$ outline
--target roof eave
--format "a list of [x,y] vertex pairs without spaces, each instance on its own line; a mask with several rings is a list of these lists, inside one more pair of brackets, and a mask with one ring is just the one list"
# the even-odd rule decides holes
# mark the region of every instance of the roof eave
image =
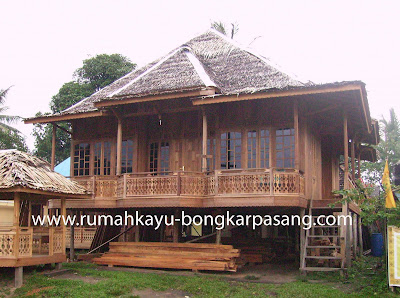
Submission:
[[77,119],[96,117],[107,116],[109,115],[109,112],[105,111],[91,111],[89,112],[84,112],[67,114],[57,115],[52,115],[39,117],[31,118],[24,119],[24,123],[27,124],[50,123],[56,122],[67,121]]
[[160,100],[180,98],[190,98],[204,96],[208,96],[215,95],[218,91],[218,89],[214,87],[206,87],[208,88],[203,88],[196,90],[176,92],[145,96],[136,97],[132,97],[126,96],[126,98],[112,98],[108,100],[103,100],[96,103],[94,105],[99,108],[102,107],[107,107],[134,103],[154,101]]

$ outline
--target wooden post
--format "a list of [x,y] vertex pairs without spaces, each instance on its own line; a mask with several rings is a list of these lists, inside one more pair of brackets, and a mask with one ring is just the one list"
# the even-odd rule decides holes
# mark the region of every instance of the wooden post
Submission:
[[296,98],[294,101],[293,113],[294,115],[294,120],[295,140],[295,169],[299,170],[300,168],[300,157],[299,138],[299,123],[298,106],[298,102]]
[[203,134],[202,149],[201,168],[203,172],[207,172],[207,140],[208,136],[207,135],[207,116],[205,111],[203,108]]
[[300,235],[300,244],[299,242],[300,248],[300,257],[299,255],[300,263],[300,269],[303,269],[305,266],[305,257],[304,259],[305,253],[305,232],[302,218],[305,216],[305,208],[300,208],[300,217],[301,221],[299,229]]
[[31,227],[31,223],[32,219],[31,221],[32,213],[32,202],[29,198],[28,201],[29,208],[28,215],[28,227]]
[[22,286],[23,282],[23,267],[15,267],[15,288],[20,288]]
[[52,143],[51,160],[51,170],[54,170],[55,164],[55,160],[56,142],[56,126],[55,124],[51,124],[53,125],[52,130]]
[[357,230],[358,232],[357,225],[357,214],[355,213],[353,213],[352,223],[353,237],[353,255],[355,258],[358,254],[358,237]]
[[[62,218],[60,225],[61,223],[62,229],[62,236],[63,234],[62,241],[62,249],[64,254],[65,254],[66,246],[65,240],[66,230],[66,224],[65,226],[64,221]],[[64,218],[66,218],[66,200],[65,198],[61,198],[61,216]]]
[[361,152],[359,152],[357,160],[358,164],[358,167],[357,178],[359,178],[360,180],[361,176]]
[[352,180],[355,181],[355,176],[356,178],[355,173],[355,140],[356,139],[352,138],[351,143],[351,163],[352,173],[351,171],[352,176]]
[[[349,153],[348,155],[349,148],[348,141],[349,143],[348,134],[348,118],[345,110],[343,117],[343,122],[344,144],[344,189],[349,189],[350,185],[349,184]],[[351,265],[351,251],[350,232],[349,223],[344,222],[345,236],[345,254],[346,266],[349,268]],[[343,206],[343,212],[346,217],[349,213],[349,205],[346,201]]]
[[[136,242],[140,242],[140,227],[141,226],[137,225],[135,227],[135,237],[134,241]],[[138,216],[140,216],[140,212],[139,211],[137,212]]]
[[[73,262],[75,257],[74,243],[75,243],[74,239],[75,231],[75,225],[71,225],[70,230],[70,261]],[[76,212],[74,211],[71,213],[76,215]],[[83,228],[80,229],[83,230]]]
[[[176,219],[173,226],[173,241],[174,243],[178,243],[179,241],[179,225],[177,221],[176,223]],[[177,208],[174,213],[175,213],[175,219],[179,217],[179,211]]]
[[117,120],[118,119],[117,138],[117,160],[116,175],[121,175],[122,165],[121,166],[122,158],[122,121],[118,116]]
[[359,238],[360,252],[360,256],[362,256],[363,252],[363,243],[362,226],[361,218],[362,217],[358,216],[358,230],[359,228],[358,234]]
[[14,255],[17,259],[19,255],[19,236],[20,230],[19,226],[20,218],[20,202],[21,204],[20,194],[19,192],[15,192],[14,195],[14,211],[13,226],[15,230],[15,236],[13,246]]

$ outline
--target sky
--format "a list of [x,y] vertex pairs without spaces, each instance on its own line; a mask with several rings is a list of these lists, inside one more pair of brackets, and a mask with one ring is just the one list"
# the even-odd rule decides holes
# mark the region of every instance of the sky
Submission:
[[[7,114],[30,118],[39,112],[50,112],[49,102],[63,84],[73,79],[73,72],[82,65],[82,60],[104,53],[119,53],[129,58],[140,67],[167,53],[172,49],[208,29],[212,21],[238,24],[240,30],[234,39],[245,46],[250,46],[258,53],[270,59],[289,73],[296,74],[299,79],[322,83],[351,80],[365,81],[372,115],[375,119],[387,118],[392,106],[400,117],[400,97],[397,93],[400,80],[400,1],[357,1],[353,0],[341,1],[294,1],[251,1],[219,0],[187,1],[125,1],[121,0],[107,1],[100,0],[92,1],[39,1],[0,0],[0,90],[12,86],[6,100]],[[33,126],[19,123],[15,126],[25,135],[30,149],[34,150],[34,140],[31,134]]]

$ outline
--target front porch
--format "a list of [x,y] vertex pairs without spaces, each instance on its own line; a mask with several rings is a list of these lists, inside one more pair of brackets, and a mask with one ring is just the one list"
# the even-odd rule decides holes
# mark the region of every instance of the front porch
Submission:
[[68,208],[89,208],[104,207],[105,203],[109,207],[119,208],[140,207],[213,207],[236,206],[289,206],[306,207],[307,202],[304,196],[305,183],[303,174],[299,171],[294,169],[287,169],[272,168],[268,169],[242,169],[220,170],[209,172],[201,172],[181,171],[156,173],[158,172],[148,172],[128,174],[117,176],[76,177],[72,179],[93,193],[92,199],[68,201]]

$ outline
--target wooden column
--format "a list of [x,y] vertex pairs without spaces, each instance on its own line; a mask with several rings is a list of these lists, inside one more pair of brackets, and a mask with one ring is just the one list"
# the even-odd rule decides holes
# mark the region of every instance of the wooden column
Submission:
[[[65,239],[66,231],[66,227],[62,219],[60,224],[61,224],[63,236],[62,245],[63,253],[65,253],[66,245]],[[66,200],[65,198],[61,198],[61,209],[60,207],[61,215],[62,217],[66,218]]]
[[352,138],[351,143],[351,164],[352,174],[351,172],[352,176],[352,180],[355,181],[355,176],[356,178],[355,171],[355,140],[356,139]]
[[[176,221],[176,219],[173,226],[173,241],[174,243],[178,243],[179,241],[179,225]],[[179,211],[177,208],[174,213],[175,219],[179,217]]]
[[358,214],[358,232],[359,240],[360,252],[360,256],[362,256],[363,252],[363,242],[362,227],[362,223],[361,218]]
[[352,226],[353,234],[352,232],[353,240],[353,255],[354,257],[358,255],[358,237],[357,218],[357,214],[355,213],[353,213],[353,219],[352,217],[353,223],[352,221]]
[[300,269],[303,269],[305,266],[305,257],[304,259],[305,253],[305,243],[306,239],[305,236],[305,232],[302,218],[305,216],[305,208],[300,208],[300,215],[301,221],[299,229],[300,237],[300,244],[299,242],[300,248],[300,254],[299,258],[300,262]]
[[300,168],[300,156],[299,137],[299,123],[298,106],[298,102],[296,98],[294,101],[293,113],[294,115],[294,120],[295,140],[295,169],[299,170]]
[[[349,189],[350,186],[348,178],[349,176],[349,156],[348,154],[349,148],[348,141],[349,143],[348,132],[348,120],[347,113],[344,111],[343,120],[344,145],[344,189]],[[345,238],[345,254],[346,266],[349,267],[351,266],[351,250],[350,231],[349,222],[344,222]],[[348,202],[345,202],[342,207],[344,216],[345,215],[346,217],[349,213],[349,206]]]
[[[135,242],[139,242],[140,240],[140,226],[138,225],[136,226],[135,227]],[[138,210],[137,215],[140,216],[140,212]]]
[[28,212],[28,227],[32,226],[31,225],[32,209],[32,202],[30,198],[28,200],[29,209]]
[[20,288],[22,286],[23,282],[23,267],[16,267],[15,270],[15,288]]
[[51,160],[51,170],[54,170],[55,164],[55,160],[56,142],[56,125],[54,124],[52,124],[52,143]]
[[117,158],[116,163],[117,161],[116,171],[116,175],[121,175],[121,171],[122,167],[121,168],[122,154],[122,122],[121,118],[118,118],[117,138]]
[[14,194],[14,212],[13,223],[13,227],[15,230],[15,236],[13,244],[14,257],[18,258],[19,252],[19,236],[20,230],[19,226],[20,218],[20,205],[21,201],[20,197],[20,193],[16,192]]
[[207,171],[207,149],[208,129],[207,118],[204,108],[202,111],[202,171],[205,172]]
[[[75,229],[75,225],[71,225],[70,230],[70,261],[73,262],[75,257],[74,241]],[[78,214],[74,211],[73,210],[72,215],[76,215]],[[81,228],[82,230],[83,232],[83,228]],[[81,238],[82,240],[82,235]]]

